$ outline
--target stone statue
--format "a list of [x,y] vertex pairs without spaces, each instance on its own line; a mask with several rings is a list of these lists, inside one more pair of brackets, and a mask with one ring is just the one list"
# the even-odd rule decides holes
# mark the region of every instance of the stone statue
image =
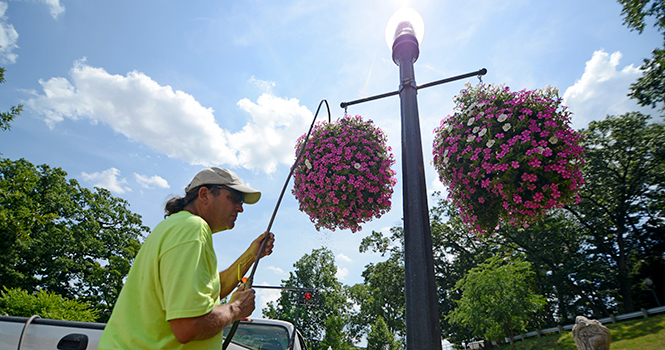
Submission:
[[575,324],[572,330],[574,341],[578,350],[609,350],[610,347],[611,337],[609,329],[596,320],[591,320],[581,316],[577,316],[576,319]]

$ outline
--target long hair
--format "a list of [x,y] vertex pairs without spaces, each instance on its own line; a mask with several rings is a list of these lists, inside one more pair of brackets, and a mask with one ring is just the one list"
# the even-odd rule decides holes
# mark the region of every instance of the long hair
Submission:
[[165,213],[164,218],[181,211],[190,203],[194,201],[198,196],[199,189],[203,186],[211,190],[212,194],[217,197],[220,189],[215,187],[211,188],[207,185],[203,185],[195,188],[186,193],[185,197],[174,196],[167,201],[165,205],[164,211]]

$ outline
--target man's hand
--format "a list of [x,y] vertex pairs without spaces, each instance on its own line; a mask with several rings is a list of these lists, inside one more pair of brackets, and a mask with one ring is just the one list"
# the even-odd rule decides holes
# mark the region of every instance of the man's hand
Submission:
[[238,288],[232,295],[229,302],[233,310],[234,316],[233,321],[245,318],[251,315],[255,308],[255,291],[252,289],[245,290],[245,285],[241,284]]
[[244,285],[242,285],[232,294],[231,301],[227,304],[217,306],[209,313],[200,317],[176,319],[170,320],[170,324],[172,331],[180,343],[187,343],[193,340],[207,339],[222,331],[226,327],[235,321],[250,316],[255,308],[255,291],[252,289],[244,290]]
[[267,241],[265,244],[264,250],[261,255],[261,258],[265,256],[269,255],[273,252],[275,238],[273,233],[269,232],[265,232],[252,242],[249,249],[253,254],[256,259],[256,255],[257,256],[263,240],[267,234]]

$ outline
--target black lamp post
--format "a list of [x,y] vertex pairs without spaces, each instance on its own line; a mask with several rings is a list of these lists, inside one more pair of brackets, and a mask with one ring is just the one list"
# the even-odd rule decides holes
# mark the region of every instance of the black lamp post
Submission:
[[399,92],[401,108],[403,196],[404,231],[406,322],[406,333],[407,349],[442,349],[441,343],[438,304],[434,274],[433,259],[429,216],[418,108],[417,103],[417,88],[414,75],[414,64],[419,54],[419,41],[416,35],[416,28],[422,19],[415,11],[408,9],[415,13],[417,17],[399,19],[403,14],[398,11],[389,22],[387,32],[391,31],[391,22],[398,23],[393,31],[394,37],[392,48],[393,61],[399,66],[400,80]]
[[412,350],[426,349],[438,350],[442,349],[439,320],[438,299],[434,274],[433,259],[426,186],[425,181],[419,118],[417,103],[417,90],[476,76],[480,77],[488,72],[484,69],[416,86],[413,65],[419,56],[419,45],[424,33],[424,24],[420,15],[413,9],[403,9],[396,12],[389,21],[386,28],[386,41],[391,49],[394,62],[399,66],[400,78],[399,90],[339,104],[344,109],[351,105],[367,102],[399,94],[401,106],[403,198],[405,272],[406,326],[407,349]]

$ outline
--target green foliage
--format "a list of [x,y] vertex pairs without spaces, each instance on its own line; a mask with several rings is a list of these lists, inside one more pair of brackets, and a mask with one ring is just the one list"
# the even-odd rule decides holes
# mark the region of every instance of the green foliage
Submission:
[[365,252],[370,249],[383,255],[389,254],[389,258],[385,261],[377,263],[371,263],[366,266],[363,273],[364,283],[356,285],[347,289],[348,298],[360,308],[350,314],[350,335],[357,340],[370,331],[372,325],[381,317],[391,333],[395,334],[399,337],[406,336],[405,313],[404,270],[403,247],[403,228],[395,227],[391,229],[392,234],[390,238],[384,237],[382,233],[375,231],[369,236],[363,239],[360,248],[360,252]]
[[319,304],[303,310],[298,307],[298,293],[286,290],[282,291],[277,303],[269,302],[267,308],[262,310],[263,316],[272,319],[286,320],[297,325],[311,349],[326,349],[321,344],[326,328],[326,321],[331,317],[342,317],[346,315],[349,306],[344,295],[342,285],[336,277],[337,270],[333,253],[327,248],[314,249],[311,254],[306,254],[294,264],[295,271],[290,273],[289,279],[282,281],[282,286],[289,287],[312,288],[319,289]]
[[73,321],[90,322],[94,322],[98,316],[97,310],[91,307],[89,303],[67,299],[53,292],[49,292],[42,290],[30,295],[27,291],[17,288],[9,289],[5,288],[0,293],[0,314],[5,314],[15,316],[29,317],[33,315],[38,315],[43,318],[50,319]]
[[[23,106],[20,104],[17,106],[11,106],[9,112],[0,112],[0,131],[6,131],[10,129],[10,124],[15,118],[15,117],[19,116],[21,111],[23,110]],[[4,77],[5,69],[6,68],[0,67],[0,83],[4,83],[6,81]]]
[[584,234],[584,227],[568,212],[561,210],[550,211],[548,217],[534,225],[527,228],[503,227],[498,233],[503,239],[503,246],[525,254],[527,260],[531,262],[535,273],[539,293],[545,295],[550,302],[540,318],[540,327],[544,328],[559,324],[574,323],[576,315],[592,315],[596,318],[607,317],[609,313],[604,303],[616,291],[616,286],[612,283],[614,272],[598,254],[593,238]]
[[531,264],[518,258],[505,258],[497,256],[488,259],[477,267],[470,270],[468,274],[456,284],[456,288],[462,290],[462,297],[458,302],[458,307],[448,316],[451,321],[469,328],[475,336],[495,340],[500,340],[505,336],[509,337],[512,344],[513,334],[525,330],[532,315],[545,305],[546,301],[543,296],[535,294],[531,289],[532,278],[534,274],[531,268]]
[[658,31],[665,34],[665,1],[661,0],[618,0],[619,3],[623,5],[622,14],[624,17],[624,24],[632,30],[637,30],[641,35],[646,25],[646,18],[649,16],[655,16],[656,21],[654,24]]
[[[665,49],[656,48],[652,50],[652,59],[644,59],[644,63],[640,68],[643,72],[643,76],[639,78],[635,83],[631,84],[631,91],[628,96],[637,100],[640,105],[645,106],[650,106],[654,109],[660,103],[665,103],[665,79],[662,78],[665,76]],[[665,104],[663,108],[665,109]]]
[[473,335],[468,328],[450,322],[446,316],[452,312],[457,306],[456,300],[461,299],[461,291],[455,287],[456,283],[466,275],[468,271],[492,256],[511,253],[513,251],[504,249],[500,236],[494,235],[482,238],[471,232],[458,215],[458,211],[453,204],[443,199],[436,193],[434,197],[437,203],[430,211],[430,215],[435,275],[439,298],[440,324],[442,336],[452,342],[461,342],[473,339]]
[[[657,48],[652,51],[652,59],[644,59],[644,63],[640,68],[644,71],[643,76],[638,79],[636,83],[632,84],[629,96],[636,99],[638,103],[644,106],[651,106],[655,108],[658,103],[665,103],[665,50],[662,48]],[[647,17],[651,17],[655,20],[654,25],[659,32],[665,36],[665,0],[618,0],[619,3],[623,5],[622,14],[624,18],[624,24],[631,29],[642,33],[646,25]]]
[[398,340],[396,340],[394,334],[390,332],[383,318],[379,316],[374,323],[371,328],[371,330],[367,336],[367,350],[396,350],[401,348],[401,342]]
[[[665,125],[661,123],[649,123],[649,117],[638,113],[629,113],[619,116],[609,116],[604,120],[590,123],[588,129],[581,131],[584,135],[583,144],[587,148],[586,163],[582,169],[586,183],[581,190],[582,201],[577,205],[566,207],[584,227],[584,234],[588,235],[596,250],[595,254],[603,256],[608,261],[615,277],[608,275],[604,277],[620,287],[616,297],[621,304],[622,311],[630,312],[635,308],[631,288],[641,282],[635,278],[646,278],[656,268],[665,266],[665,196]],[[644,259],[643,266],[635,271],[635,264]],[[661,277],[657,283],[665,283]]]
[[344,330],[344,319],[339,316],[330,316],[326,321],[326,325],[325,336],[321,345],[321,349],[344,350],[349,350],[353,348]]
[[112,197],[109,191],[102,189],[90,190],[80,187],[76,180],[67,180],[67,175],[61,168],[52,168],[47,165],[36,166],[23,159],[16,161],[0,158],[0,249],[3,253],[0,257],[0,287],[19,288],[32,292],[39,290],[51,291],[68,298],[88,302],[99,311],[100,321],[107,321],[132,262],[140,247],[139,239],[149,229],[142,225],[140,216],[129,211],[127,201]]

